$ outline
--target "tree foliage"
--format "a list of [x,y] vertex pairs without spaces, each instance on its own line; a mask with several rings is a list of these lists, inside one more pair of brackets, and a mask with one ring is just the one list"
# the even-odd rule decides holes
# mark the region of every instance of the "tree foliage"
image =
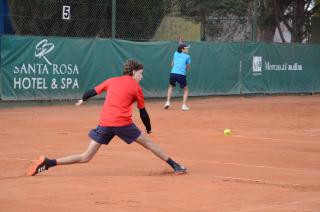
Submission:
[[201,23],[201,33],[202,37],[201,40],[206,40],[206,34],[208,34],[208,22],[210,17],[221,18],[225,19],[226,18],[242,17],[245,16],[248,10],[248,6],[247,1],[243,0],[225,0],[221,1],[217,0],[179,0],[180,8],[180,12],[182,16],[190,18],[195,21]]
[[[248,0],[250,1],[242,0],[224,0],[220,1],[216,0],[178,0],[181,5],[181,13],[183,16],[190,17],[194,20],[201,23],[205,30],[209,18],[213,16],[226,18],[231,17],[245,17],[251,20],[253,25],[257,19],[258,41],[263,41],[272,42],[276,29],[278,29],[283,40],[285,42],[282,32],[281,24],[284,24],[291,33],[292,42],[302,42],[310,31],[310,20],[313,15],[319,15],[319,8],[320,0]],[[255,4],[257,4],[257,16],[254,12]],[[237,25],[236,21],[233,25]],[[251,30],[255,30],[254,26]]]
[[278,29],[283,42],[285,42],[283,34],[283,30],[281,27],[281,22],[287,28],[291,35],[291,42],[301,42],[306,39],[310,31],[310,21],[313,15],[319,11],[319,1],[311,0],[284,0],[280,1],[276,0],[257,0],[258,4],[258,24],[260,35],[259,40],[264,41],[272,41],[275,30]]

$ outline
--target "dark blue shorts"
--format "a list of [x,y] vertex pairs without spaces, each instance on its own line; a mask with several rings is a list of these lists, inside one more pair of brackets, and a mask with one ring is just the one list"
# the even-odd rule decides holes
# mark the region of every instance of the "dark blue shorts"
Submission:
[[170,78],[169,82],[171,86],[172,85],[173,87],[177,86],[175,84],[177,81],[180,85],[180,88],[183,88],[187,86],[186,76],[184,75],[172,73],[170,74]]
[[92,129],[89,133],[89,137],[93,140],[101,144],[108,144],[112,139],[115,135],[119,137],[128,144],[130,144],[134,141],[140,136],[141,132],[136,126],[133,122],[132,124],[125,126],[119,127],[115,127],[97,126],[97,128],[96,129]]

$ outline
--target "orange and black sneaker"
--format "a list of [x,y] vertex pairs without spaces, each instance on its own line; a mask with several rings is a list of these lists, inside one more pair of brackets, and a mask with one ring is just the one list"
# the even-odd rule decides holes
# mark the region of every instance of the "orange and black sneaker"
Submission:
[[28,176],[33,176],[40,173],[41,172],[46,171],[44,170],[48,170],[49,166],[48,168],[48,163],[49,159],[44,156],[40,156],[40,158],[30,166],[26,174]]

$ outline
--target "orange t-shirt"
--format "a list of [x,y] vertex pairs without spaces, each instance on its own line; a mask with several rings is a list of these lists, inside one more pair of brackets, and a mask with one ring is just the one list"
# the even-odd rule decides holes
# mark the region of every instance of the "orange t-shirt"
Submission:
[[137,100],[137,107],[140,109],[144,108],[144,96],[141,88],[138,82],[137,82],[130,76],[125,75],[125,76],[111,78],[105,81],[99,85],[95,87],[95,91],[100,94],[104,91],[108,92],[107,93],[101,114],[100,119],[99,126],[124,126],[128,125],[132,123],[132,113],[133,103]]

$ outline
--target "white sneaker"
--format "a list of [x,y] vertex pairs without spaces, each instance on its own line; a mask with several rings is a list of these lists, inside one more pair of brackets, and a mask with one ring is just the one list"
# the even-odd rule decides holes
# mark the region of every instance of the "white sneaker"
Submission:
[[186,105],[182,105],[181,109],[185,111],[187,111],[191,109]]
[[168,109],[170,106],[170,102],[167,101],[164,106],[164,109]]

